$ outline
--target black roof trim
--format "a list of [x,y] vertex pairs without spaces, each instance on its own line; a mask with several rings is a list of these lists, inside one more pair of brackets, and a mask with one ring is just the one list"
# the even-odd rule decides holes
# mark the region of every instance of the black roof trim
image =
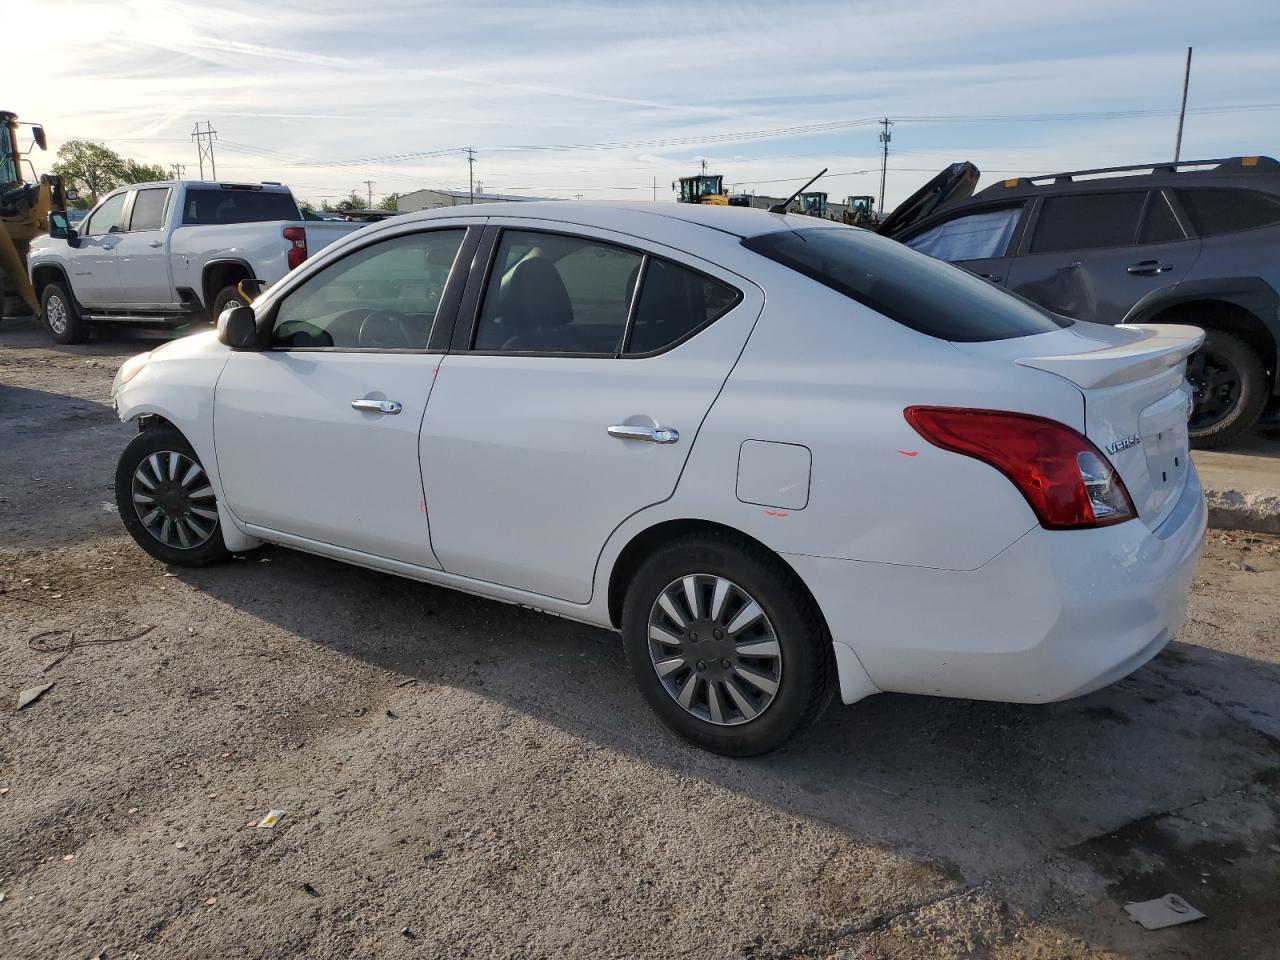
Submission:
[[1280,162],[1268,156],[1241,156],[1237,157],[1174,162],[1168,161],[1070,171],[1046,175],[1002,180],[978,192],[975,196],[985,198],[1026,196],[1052,186],[1081,183],[1077,178],[1098,178],[1102,183],[1107,181],[1102,175],[1132,173],[1134,177],[1118,177],[1113,180],[1126,185],[1142,177],[1177,176],[1215,177],[1268,174],[1273,175],[1280,173]]

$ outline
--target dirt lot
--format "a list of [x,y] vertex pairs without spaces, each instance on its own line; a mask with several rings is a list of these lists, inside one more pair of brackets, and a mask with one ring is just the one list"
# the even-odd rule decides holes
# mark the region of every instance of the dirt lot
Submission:
[[[0,330],[0,950],[2,958],[457,957],[1280,958],[1280,538],[1211,532],[1182,639],[1127,681],[1076,702],[1034,707],[885,695],[829,713],[819,730],[780,753],[747,763],[712,757],[672,739],[632,690],[616,637],[564,621],[278,549],[206,571],[168,571],[133,547],[114,514],[110,484],[115,455],[130,434],[105,403],[112,374],[123,357],[147,347],[135,337],[55,350],[31,323],[7,321]],[[1179,892],[1209,919],[1153,933],[1128,921],[1123,903]],[[18,690],[52,680],[56,686],[26,710],[15,710]],[[288,811],[275,830],[253,826],[272,807]],[[67,638],[80,644],[64,659],[51,647]]]

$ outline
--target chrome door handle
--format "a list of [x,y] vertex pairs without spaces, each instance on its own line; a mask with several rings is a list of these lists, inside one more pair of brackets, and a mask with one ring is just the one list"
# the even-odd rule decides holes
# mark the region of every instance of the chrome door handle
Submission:
[[977,276],[983,279],[996,284],[1000,283],[1002,279],[1001,275],[997,275],[986,273],[978,273]]
[[675,428],[665,427],[651,427],[625,424],[607,427],[607,431],[610,436],[618,439],[635,440],[665,444],[676,443],[679,438],[679,433]]
[[1173,270],[1175,265],[1168,263],[1160,262],[1153,260],[1139,262],[1127,267],[1127,272],[1135,275],[1154,275]]
[[371,412],[389,415],[399,414],[402,409],[402,404],[396,401],[380,400],[363,398],[350,401],[352,408],[365,412]]
[[162,240],[154,240],[149,243],[149,246],[153,248],[158,248],[163,247],[164,243]]
[[100,245],[100,249],[104,251],[110,251],[115,248],[115,244],[106,245],[108,244],[104,244]]

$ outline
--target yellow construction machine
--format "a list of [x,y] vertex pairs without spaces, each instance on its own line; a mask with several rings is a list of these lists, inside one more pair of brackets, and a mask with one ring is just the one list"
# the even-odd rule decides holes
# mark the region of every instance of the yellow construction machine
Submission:
[[716,205],[730,205],[730,200],[723,186],[723,177],[719,175],[709,175],[704,172],[699,175],[680,178],[678,189],[674,182],[672,187],[679,190],[679,202],[686,203]]
[[[8,313],[11,299],[22,302],[34,312],[39,313],[39,305],[27,274],[26,264],[28,248],[33,239],[48,232],[50,211],[65,211],[67,199],[60,176],[48,174],[37,176],[29,159],[23,160],[18,138],[20,125],[16,114],[0,110],[0,279],[3,287],[0,302],[0,317]],[[47,149],[47,141],[42,125],[28,125],[33,144],[43,150]],[[31,181],[25,180],[22,168],[24,161],[30,170]]]

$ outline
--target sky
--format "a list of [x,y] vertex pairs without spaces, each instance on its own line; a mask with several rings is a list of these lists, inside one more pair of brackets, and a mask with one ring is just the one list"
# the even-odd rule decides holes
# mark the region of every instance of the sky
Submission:
[[2,107],[47,127],[50,153],[32,157],[45,170],[65,139],[94,139],[127,156],[200,176],[192,128],[211,122],[219,180],[279,180],[312,202],[430,188],[468,189],[467,147],[475,150],[474,178],[487,192],[605,200],[673,200],[672,181],[706,166],[737,191],[786,196],[825,166],[831,171],[817,184],[834,198],[880,192],[880,117],[892,119],[885,206],[892,207],[949,162],[971,159],[984,172],[983,183],[1020,175],[1172,159],[1186,46],[1194,47],[1182,159],[1280,152],[1280,6],[1274,0],[1032,3],[921,0],[759,3],[558,2],[445,4],[419,0],[183,3],[176,0],[40,0],[41,21],[63,25],[9,51],[18,61]]

